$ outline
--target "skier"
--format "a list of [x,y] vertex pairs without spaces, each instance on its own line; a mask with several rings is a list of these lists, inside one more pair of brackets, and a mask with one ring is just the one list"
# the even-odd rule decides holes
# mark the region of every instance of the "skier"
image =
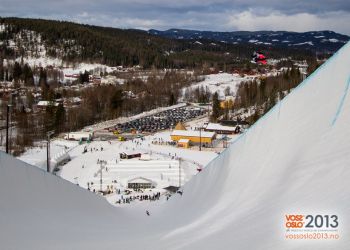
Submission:
[[266,58],[267,59],[265,55],[260,52],[255,52],[255,50],[252,56],[252,61],[250,62],[258,64],[265,64],[263,65],[267,64]]
[[150,214],[148,210],[146,210],[147,217],[148,216],[150,216]]

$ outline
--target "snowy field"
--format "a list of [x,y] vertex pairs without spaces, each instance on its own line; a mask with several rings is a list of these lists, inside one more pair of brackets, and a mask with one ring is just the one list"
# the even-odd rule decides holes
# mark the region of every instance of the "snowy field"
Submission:
[[[187,90],[192,90],[203,87],[205,91],[206,87],[210,93],[213,94],[218,91],[219,99],[224,100],[226,96],[235,96],[238,87],[241,82],[253,81],[263,76],[265,77],[276,76],[281,72],[273,70],[265,74],[247,75],[241,76],[238,74],[223,73],[213,74],[203,76],[205,79],[202,81],[194,84],[181,90],[182,92],[183,99]],[[229,88],[229,93],[225,93],[227,88]]]
[[[133,153],[140,153],[148,155],[151,160],[162,161],[180,161],[180,165],[182,170],[182,184],[187,182],[212,160],[219,154],[213,151],[198,151],[198,147],[191,149],[182,149],[166,144],[171,141],[170,135],[171,131],[164,131],[142,138],[122,142],[114,140],[110,141],[94,141],[80,145],[76,142],[59,139],[53,139],[51,142],[51,159],[63,152],[67,152],[72,160],[60,167],[60,171],[56,172],[57,175],[71,182],[87,189],[88,187],[92,190],[100,190],[100,176],[101,166],[100,161],[107,162],[102,171],[103,179],[103,189],[113,186],[114,191],[117,189],[122,191],[126,189],[125,181],[133,177],[142,176],[149,176],[147,170],[141,170],[130,176],[121,175],[118,172],[127,161],[131,172],[133,168],[138,169],[144,165],[144,162],[138,160],[121,160],[119,154],[124,152]],[[46,143],[42,142],[39,146],[27,150],[19,159],[45,170],[46,168]],[[161,184],[152,192],[159,192],[164,193],[163,187],[171,185],[179,183],[173,179],[168,182],[162,182],[162,175],[166,176],[169,170],[165,169],[162,173],[151,178]],[[115,193],[106,197],[106,199],[113,204],[122,196]],[[203,123],[206,119],[200,119],[189,123],[189,127],[193,127]],[[118,184],[113,182],[118,179]],[[94,183],[88,186],[88,183]],[[177,180],[178,177],[173,177]],[[151,169],[149,171],[155,171]]]
[[[105,72],[110,73],[117,70],[117,68],[115,67],[111,67],[106,65],[94,63],[82,63],[74,64],[64,62],[62,59],[44,56],[40,57],[27,57],[23,58],[23,60],[26,63],[31,67],[46,67],[51,66],[55,67],[62,68],[64,75],[69,75],[83,73],[86,71],[92,71],[92,73],[98,75],[102,72]],[[17,62],[21,62],[22,58],[17,58],[16,60]]]
[[242,77],[237,74],[221,73],[217,74],[213,74],[204,76],[205,78],[204,80],[198,83],[194,84],[189,87],[183,89],[183,96],[184,96],[187,89],[189,89],[193,90],[199,87],[204,87],[204,89],[208,88],[209,92],[213,94],[213,93],[218,92],[220,98],[224,98],[225,96],[225,89],[229,87],[231,92],[230,95],[234,95],[236,91],[237,87],[240,83],[246,81],[254,79],[251,77]]
[[[42,169],[46,170],[46,142],[38,142],[35,147],[29,149],[23,154],[18,158],[22,160],[24,160],[23,161],[36,166]],[[52,140],[50,146],[51,158],[54,158],[56,154],[57,155],[65,151],[69,152],[74,148],[78,146],[78,142],[62,140],[60,139],[55,139],[57,140]]]
[[[118,200],[122,197],[129,197],[122,193],[127,187],[127,181],[135,177],[141,176],[156,181],[159,185],[151,192],[165,192],[164,188],[168,186],[177,186],[179,177],[178,171],[169,170],[163,167],[163,170],[150,167],[146,170],[145,162],[138,160],[125,160],[121,161],[119,154],[124,152],[133,153],[140,153],[149,157],[151,161],[166,162],[162,165],[172,164],[171,161],[176,161],[181,169],[181,181],[182,185],[187,182],[219,154],[224,149],[222,143],[218,142],[214,142],[215,148],[205,148],[200,152],[198,146],[194,146],[189,149],[184,149],[171,145],[170,130],[166,130],[140,138],[121,142],[117,140],[105,141],[95,140],[90,143],[84,143],[80,146],[78,142],[65,140],[58,138],[51,139],[50,149],[51,163],[51,172],[55,169],[54,162],[56,158],[63,154],[68,154],[71,160],[64,165],[57,168],[54,173],[62,178],[89,190],[96,192],[101,189],[100,184],[100,175],[102,170],[103,180],[102,186],[104,190],[109,189],[113,189],[113,194],[104,196],[108,201],[115,205]],[[84,129],[85,130],[107,133],[111,133],[101,129],[109,127],[118,123],[129,121],[154,114],[162,111],[187,106],[183,103],[167,107],[159,108],[130,117],[124,117],[90,126]],[[37,143],[37,146],[29,149],[18,158],[41,169],[46,170],[46,141]],[[192,130],[197,127],[202,126],[208,121],[208,117],[204,116],[185,123],[186,128]],[[121,173],[126,162],[129,162],[128,172],[124,174]],[[101,161],[106,162],[101,170]],[[219,140],[222,137],[218,135]],[[117,179],[119,183],[115,183]]]

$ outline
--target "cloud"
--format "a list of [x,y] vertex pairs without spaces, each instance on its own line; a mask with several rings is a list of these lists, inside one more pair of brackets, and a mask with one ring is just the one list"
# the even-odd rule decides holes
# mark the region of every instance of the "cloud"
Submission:
[[157,29],[180,28],[223,31],[242,30],[290,30],[294,31],[323,30],[328,29],[343,33],[350,34],[350,26],[344,24],[349,23],[350,11],[350,5],[349,0],[320,0],[316,1],[308,0],[215,0],[138,0],[48,0],[0,0],[0,16],[37,17],[72,21],[97,25],[125,28]]
[[280,12],[268,12],[268,14],[263,15],[255,14],[251,9],[243,12],[230,15],[228,24],[227,25],[233,29],[242,30],[284,30],[301,32],[319,30],[335,30],[339,32],[349,34],[349,27],[342,24],[350,23],[350,16],[348,12],[340,11],[323,13],[319,15],[307,13],[300,13],[288,15]]

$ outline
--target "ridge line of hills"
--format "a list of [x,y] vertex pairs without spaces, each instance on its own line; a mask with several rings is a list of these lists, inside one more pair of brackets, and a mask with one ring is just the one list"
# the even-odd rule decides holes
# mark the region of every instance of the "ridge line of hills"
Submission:
[[305,49],[310,49],[316,51],[324,51],[333,52],[337,50],[349,40],[349,36],[337,33],[330,30],[301,32],[285,31],[269,31],[265,30],[261,31],[233,31],[229,32],[209,31],[192,30],[182,29],[170,29],[162,31],[154,29],[150,29],[148,33],[164,37],[176,39],[189,39],[187,40],[204,39],[218,41],[231,44],[246,44],[265,45],[283,47],[297,47]]
[[[0,18],[0,58],[10,58],[34,56],[47,56],[73,62],[92,62],[115,66],[121,65],[126,66],[140,65],[145,68],[194,68],[206,65],[223,64],[228,65],[249,63],[251,53],[255,50],[265,50],[271,58],[282,58],[289,57],[298,58],[313,57],[316,50],[320,53],[331,54],[341,47],[350,37],[343,35],[332,32],[323,32],[323,38],[321,34],[282,32],[281,36],[291,39],[295,37],[293,44],[300,44],[293,46],[289,46],[283,42],[282,37],[277,39],[278,35],[266,31],[250,32],[208,32],[173,29],[166,31],[159,31],[153,30],[145,31],[134,29],[123,29],[82,24],[65,21],[9,17],[5,18]],[[317,37],[319,44],[305,36],[302,41],[300,37],[307,35]],[[230,39],[235,33],[235,40]],[[272,40],[279,40],[280,42],[272,42]],[[328,38],[327,42],[321,41]]]

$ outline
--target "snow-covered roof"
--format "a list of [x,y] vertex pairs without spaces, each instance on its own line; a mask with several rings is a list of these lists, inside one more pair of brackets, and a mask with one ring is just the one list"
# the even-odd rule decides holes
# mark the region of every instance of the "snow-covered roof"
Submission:
[[189,143],[190,140],[188,139],[181,139],[177,142],[182,143]]
[[80,97],[74,97],[70,100],[72,100],[72,102],[81,102],[82,101]]
[[142,154],[140,153],[142,152],[130,150],[128,151],[124,151],[120,154],[131,155]]
[[37,105],[38,106],[51,106],[49,105],[54,106],[58,106],[59,104],[55,102],[45,101],[39,101]]
[[222,125],[217,123],[209,123],[206,128],[207,130],[211,130],[226,131],[234,132],[235,131],[235,127],[225,126]]
[[201,131],[201,134],[199,130],[173,130],[171,134],[171,136],[179,136],[196,137],[200,137],[211,138],[215,136],[215,132],[211,132]]
[[148,161],[152,159],[150,155],[146,153],[145,154],[141,154],[140,160]]
[[72,135],[70,136],[77,135],[93,135],[93,133],[91,132],[79,131],[81,132],[70,132],[65,134],[68,135]]
[[69,160],[71,159],[68,153],[64,150],[63,151],[53,156],[50,161],[51,162],[51,166],[57,166],[55,165],[59,164],[64,161]]
[[143,177],[135,177],[137,178],[133,178],[129,180],[128,179],[128,183],[150,183],[154,184],[156,183],[151,180]]

